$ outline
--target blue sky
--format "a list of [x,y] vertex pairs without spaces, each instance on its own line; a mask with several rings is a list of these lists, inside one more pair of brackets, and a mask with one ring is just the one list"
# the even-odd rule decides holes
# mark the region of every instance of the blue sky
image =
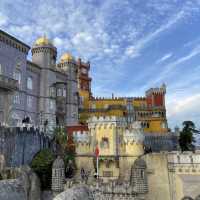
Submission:
[[167,89],[166,102],[169,125],[173,128],[176,124],[180,125],[183,120],[192,120],[200,126],[200,13],[200,0],[118,0],[36,0],[32,1],[15,0],[14,4],[12,0],[0,0],[0,28],[22,40],[31,46],[36,38],[45,34],[52,40],[58,49],[58,59],[63,52],[70,52],[76,57],[80,57],[91,62],[92,89],[95,96],[111,96],[111,92],[118,96],[142,96],[148,88],[160,86],[163,82],[167,84]]

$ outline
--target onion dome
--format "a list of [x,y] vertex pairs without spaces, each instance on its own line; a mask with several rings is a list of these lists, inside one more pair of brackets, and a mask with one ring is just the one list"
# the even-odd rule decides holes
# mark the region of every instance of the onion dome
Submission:
[[53,46],[52,42],[45,36],[41,37],[40,37],[35,41],[34,45],[37,46],[49,45]]
[[60,61],[61,63],[74,61],[74,57],[69,53],[65,53],[61,56]]

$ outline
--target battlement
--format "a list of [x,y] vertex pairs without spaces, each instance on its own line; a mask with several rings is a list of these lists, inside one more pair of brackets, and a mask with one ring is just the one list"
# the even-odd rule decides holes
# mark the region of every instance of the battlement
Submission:
[[146,99],[146,97],[133,97],[133,100],[137,100],[136,101],[138,100],[141,101],[145,101]]
[[164,83],[162,86],[158,88],[159,87],[155,88],[150,88],[150,89],[146,91],[146,96],[148,96],[152,94],[165,94],[166,92],[166,86]]
[[94,116],[90,118],[89,118],[87,122],[88,123],[88,127],[89,129],[92,128],[104,126],[102,127],[107,128],[109,127],[110,128],[118,126],[123,127],[127,126],[126,125],[126,121],[124,117],[110,116],[102,116],[96,117],[98,116]]
[[43,126],[39,127],[37,126],[33,126],[30,124],[25,124],[27,125],[23,124],[25,125],[13,127],[9,126],[10,127],[4,126],[0,126],[2,132],[12,133],[15,132],[19,134],[21,133],[25,133],[30,134],[28,133],[35,134],[39,134],[44,136],[45,137],[49,138],[50,136],[49,134],[45,134],[44,132],[44,128]]
[[74,141],[76,144],[80,143],[85,144],[83,143],[87,144],[90,143],[90,136],[88,131],[74,131],[73,133],[73,137]]
[[51,148],[52,143],[51,139],[48,135],[43,132],[41,132],[39,128],[29,126],[27,127],[0,127],[0,154],[3,154],[5,158],[6,164],[6,166],[13,167],[30,164],[30,163],[32,159],[35,155],[37,153],[41,150],[45,148]]
[[98,122],[111,122],[124,121],[125,123],[125,118],[121,117],[113,116],[94,116],[90,118],[89,117],[88,123],[92,123],[93,121],[93,123]]
[[117,100],[122,101],[120,100],[125,100],[125,97],[117,97],[111,96],[113,97],[91,97],[91,100],[97,101],[102,100],[110,101]]
[[76,64],[77,62],[77,65],[85,67],[90,69],[90,62],[89,61],[87,62],[83,62],[81,58],[78,58]]

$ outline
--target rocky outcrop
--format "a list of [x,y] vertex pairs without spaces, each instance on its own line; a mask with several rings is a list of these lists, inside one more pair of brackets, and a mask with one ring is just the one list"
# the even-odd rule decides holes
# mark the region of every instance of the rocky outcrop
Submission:
[[80,186],[73,187],[61,193],[54,198],[54,200],[94,200],[91,190],[86,186],[82,185],[78,185]]
[[21,184],[22,183],[18,180],[20,179],[10,179],[8,180],[4,180],[0,181],[0,200],[27,200],[26,193],[26,192]]
[[40,188],[40,183],[39,179],[35,173],[28,167],[24,167],[20,168],[14,169],[12,173],[16,175],[17,173],[18,175],[19,176],[15,179],[8,179],[0,181],[0,200],[40,200],[41,193]]

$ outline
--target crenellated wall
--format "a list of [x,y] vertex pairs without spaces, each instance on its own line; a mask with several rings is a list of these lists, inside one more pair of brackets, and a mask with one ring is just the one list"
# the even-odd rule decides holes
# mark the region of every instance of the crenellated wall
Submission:
[[49,148],[50,146],[50,138],[46,136],[37,129],[31,128],[29,129],[25,127],[21,128],[18,127],[14,128],[10,128],[0,127],[0,154],[3,154],[5,158],[6,166],[11,167],[18,167],[18,166],[30,164],[35,154],[41,150],[45,148]]

